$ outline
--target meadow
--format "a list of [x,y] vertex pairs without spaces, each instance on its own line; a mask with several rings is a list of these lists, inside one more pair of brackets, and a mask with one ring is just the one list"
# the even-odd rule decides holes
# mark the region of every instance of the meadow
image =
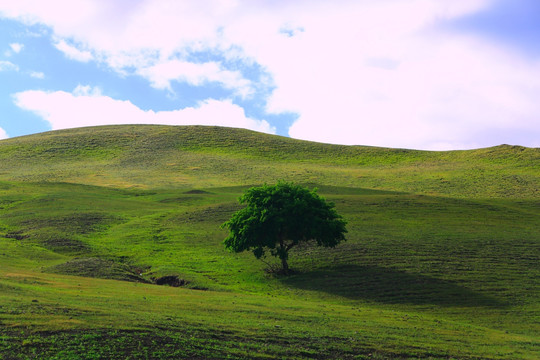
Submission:
[[[439,152],[313,143],[243,130],[214,127],[108,126],[57,131],[0,141],[0,359],[174,359],[178,358],[253,359],[538,359],[540,355],[540,149],[506,145],[476,150]],[[237,199],[248,187],[282,179],[303,184],[334,203],[348,223],[347,241],[332,250],[308,245],[293,249],[289,259],[294,275],[281,276],[266,272],[268,265],[248,253],[227,253],[222,243],[227,233],[219,226],[240,208]],[[157,280],[168,276],[183,280],[180,287],[157,285]]]

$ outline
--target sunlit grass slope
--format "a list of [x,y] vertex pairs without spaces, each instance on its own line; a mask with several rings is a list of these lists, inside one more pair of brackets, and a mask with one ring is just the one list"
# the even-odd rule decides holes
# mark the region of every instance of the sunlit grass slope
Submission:
[[10,139],[0,142],[0,179],[19,181],[60,181],[102,186],[156,188],[180,188],[239,185],[269,182],[284,178],[299,182],[425,193],[443,194],[460,197],[540,197],[537,166],[540,161],[540,149],[504,145],[492,148],[466,151],[434,152],[355,146],[332,145],[309,142],[237,129],[213,127],[127,126],[109,126],[66,130]]
[[[537,359],[540,353],[540,248],[539,149],[507,146],[468,151],[434,152],[318,144],[235,129],[208,127],[116,126],[59,131],[0,141],[0,359],[253,358]],[[266,265],[249,254],[230,254],[221,245],[226,233],[219,226],[239,208],[237,199],[248,186],[285,179],[316,187],[348,221],[348,241],[332,250],[306,246],[293,251],[290,261],[297,273],[286,278],[265,273]],[[161,276],[176,276],[188,282],[179,288],[152,284]]]

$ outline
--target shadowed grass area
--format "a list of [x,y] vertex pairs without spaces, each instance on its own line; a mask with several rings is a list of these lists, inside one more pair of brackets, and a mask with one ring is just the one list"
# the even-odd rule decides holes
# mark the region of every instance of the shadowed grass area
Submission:
[[[540,349],[540,250],[539,149],[506,146],[468,151],[434,152],[318,144],[240,130],[211,127],[117,126],[59,131],[0,141],[0,358],[114,358],[165,358],[418,359],[536,359]],[[236,200],[248,187],[279,179],[294,181],[317,189],[348,220],[348,241],[333,249],[321,249],[310,244],[291,249],[290,264],[296,275],[284,278],[264,272],[267,266],[248,253],[228,253],[221,244],[227,233],[219,226],[241,207]],[[182,280],[183,287],[158,286],[149,283],[162,277]]]
[[488,296],[459,285],[453,282],[432,277],[400,271],[388,268],[352,265],[340,265],[329,268],[282,278],[284,284],[302,289],[322,292],[358,300],[366,300],[379,303],[447,306],[460,307],[476,307],[485,306],[504,307],[504,303],[494,297]]

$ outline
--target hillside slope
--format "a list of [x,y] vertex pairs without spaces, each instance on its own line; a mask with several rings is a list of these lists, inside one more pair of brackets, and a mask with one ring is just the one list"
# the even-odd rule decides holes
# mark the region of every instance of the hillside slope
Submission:
[[[50,132],[0,141],[0,359],[192,358],[233,359],[537,359],[540,347],[540,247],[539,150],[505,145],[469,151],[435,152],[312,143],[236,129],[212,127],[108,126]],[[291,249],[290,262],[295,274],[285,277],[265,272],[269,267],[249,253],[227,253],[222,242],[227,233],[219,226],[240,208],[237,199],[249,185],[289,179],[316,188],[348,222],[347,241],[332,249],[308,245]],[[156,286],[163,277],[182,280],[182,287]]]
[[461,197],[514,197],[540,198],[540,149],[506,145],[478,150],[436,152],[356,146],[345,146],[314,143],[238,129],[194,126],[110,126],[74,129],[50,132],[0,141],[0,181],[65,182],[113,187],[168,188],[181,188],[246,185],[286,179],[299,182],[431,194],[442,194]]

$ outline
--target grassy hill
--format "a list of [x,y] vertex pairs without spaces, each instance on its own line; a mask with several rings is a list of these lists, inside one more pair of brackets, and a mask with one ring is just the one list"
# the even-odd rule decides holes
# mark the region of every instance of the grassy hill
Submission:
[[540,149],[504,145],[492,148],[467,151],[433,152],[358,146],[330,145],[296,140],[244,130],[214,127],[122,126],[109,126],[58,131],[0,141],[0,179],[11,181],[53,181],[102,186],[152,188],[176,188],[233,186],[275,181],[284,177],[298,182],[443,195],[459,197],[509,197],[540,198],[537,166],[540,160]]
[[[213,127],[109,126],[58,131],[0,141],[0,358],[65,358],[82,359],[113,358],[330,358],[537,359],[540,353],[540,149],[504,145],[492,148],[466,151],[435,152],[313,143],[237,129]],[[226,234],[219,226],[238,208],[237,198],[251,185],[276,182],[280,178],[319,188],[319,193],[336,204],[336,208],[348,221],[348,241],[332,250],[306,246],[292,252],[291,265],[297,272],[294,276],[280,277],[265,273],[266,265],[249,254],[228,254],[221,243]],[[186,283],[182,287],[157,286],[156,279],[172,275]]]

